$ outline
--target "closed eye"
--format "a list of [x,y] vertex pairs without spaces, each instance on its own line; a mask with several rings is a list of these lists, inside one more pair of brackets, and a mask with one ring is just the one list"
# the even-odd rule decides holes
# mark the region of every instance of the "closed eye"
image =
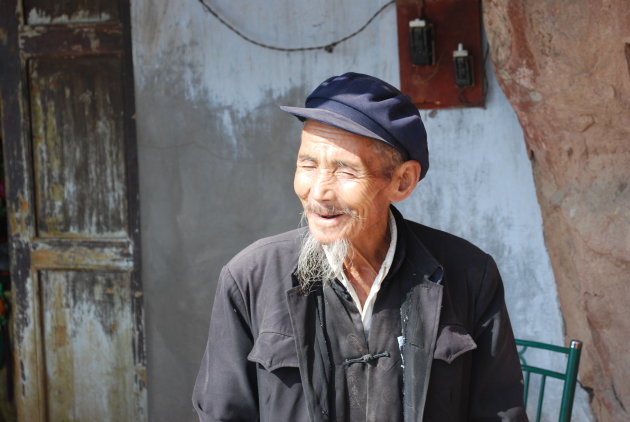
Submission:
[[317,163],[315,159],[313,157],[307,156],[299,156],[298,159],[297,165],[301,168],[309,169],[313,169],[317,167]]
[[337,167],[336,173],[341,175],[354,177],[357,173],[357,170],[346,162],[344,161],[336,161],[335,163],[336,169]]

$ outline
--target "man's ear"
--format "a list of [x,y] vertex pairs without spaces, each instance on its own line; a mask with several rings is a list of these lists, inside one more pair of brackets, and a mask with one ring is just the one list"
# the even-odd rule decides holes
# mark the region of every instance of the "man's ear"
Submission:
[[404,162],[396,168],[392,177],[392,202],[399,202],[410,196],[419,181],[421,170],[421,166],[419,162],[414,160],[410,160]]

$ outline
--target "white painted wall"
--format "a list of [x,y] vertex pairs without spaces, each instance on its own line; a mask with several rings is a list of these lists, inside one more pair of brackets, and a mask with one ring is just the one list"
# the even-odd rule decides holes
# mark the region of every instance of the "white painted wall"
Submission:
[[[202,9],[199,1],[135,0],[131,3],[141,184],[144,277],[149,365],[149,393],[151,421],[193,420],[190,395],[205,341],[215,283],[221,266],[236,252],[257,238],[297,227],[299,204],[292,191],[292,175],[300,128],[297,120],[277,110],[277,104],[301,105],[307,94],[326,77],[350,71],[368,73],[399,85],[395,8],[391,6],[360,35],[337,47],[332,54],[324,52],[284,53],[262,49],[240,39]],[[542,222],[520,125],[496,83],[489,66],[489,94],[486,108],[422,112],[429,136],[431,166],[428,175],[411,198],[399,207],[407,218],[463,236],[494,256],[505,281],[507,302],[516,336],[559,344],[563,344],[562,325],[554,280],[542,235]],[[325,44],[350,33],[363,24],[386,0],[265,0],[206,0],[230,22],[249,36],[270,44],[292,47]],[[579,394],[574,420],[590,421],[585,395]]]

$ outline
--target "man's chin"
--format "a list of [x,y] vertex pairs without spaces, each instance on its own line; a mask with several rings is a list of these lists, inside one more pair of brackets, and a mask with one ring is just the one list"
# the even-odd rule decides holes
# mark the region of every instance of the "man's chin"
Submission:
[[341,240],[343,238],[339,237],[335,237],[333,238],[325,236],[323,237],[315,235],[311,232],[311,234],[314,240],[318,243],[323,246],[328,246],[333,244],[337,241]]
[[346,239],[340,235],[332,235],[326,234],[313,230],[309,226],[309,231],[313,239],[319,244],[324,246],[331,245],[338,241]]

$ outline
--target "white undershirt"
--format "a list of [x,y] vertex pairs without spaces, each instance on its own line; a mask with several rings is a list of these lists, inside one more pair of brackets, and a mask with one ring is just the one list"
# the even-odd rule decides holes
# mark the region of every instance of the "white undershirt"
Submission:
[[370,331],[373,308],[377,295],[386,276],[392,264],[396,247],[397,239],[397,229],[394,216],[390,209],[389,213],[390,243],[387,253],[379,271],[374,280],[367,298],[363,306],[361,304],[354,288],[343,271],[338,276],[340,281],[348,291],[360,313],[363,325],[365,337],[367,339]]

